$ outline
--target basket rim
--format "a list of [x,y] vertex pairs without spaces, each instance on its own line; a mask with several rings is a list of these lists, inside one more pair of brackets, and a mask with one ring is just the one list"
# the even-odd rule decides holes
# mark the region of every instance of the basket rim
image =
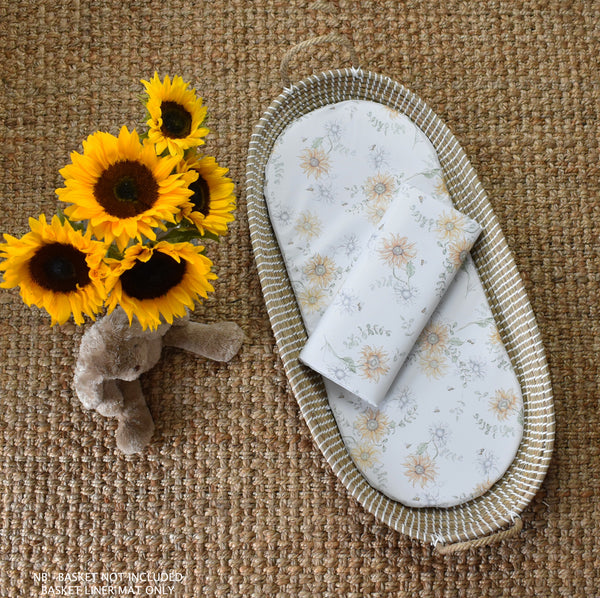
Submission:
[[[554,445],[555,425],[551,380],[539,331],[518,270],[487,196],[462,147],[448,128],[418,96],[386,76],[354,67],[327,71],[311,76],[288,87],[272,102],[255,126],[249,145],[246,169],[246,197],[250,235],[265,302],[288,381],[315,442],[336,475],[355,499],[376,518],[401,533],[432,544],[463,542],[487,536],[515,519],[538,491],[547,473]],[[406,115],[420,128],[435,147],[454,205],[481,224],[483,232],[472,253],[493,314],[522,388],[524,404],[524,423],[523,436],[515,459],[503,477],[485,495],[450,508],[407,507],[371,487],[351,460],[335,421],[320,377],[298,362],[297,356],[306,339],[303,323],[271,225],[264,196],[264,170],[274,144],[281,133],[299,117],[321,107],[352,99],[377,102]]]

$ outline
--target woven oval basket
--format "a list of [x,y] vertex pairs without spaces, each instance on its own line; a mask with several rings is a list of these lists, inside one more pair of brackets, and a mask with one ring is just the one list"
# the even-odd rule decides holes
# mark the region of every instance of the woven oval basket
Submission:
[[[415,539],[435,544],[461,543],[485,538],[514,521],[539,489],[548,468],[554,440],[554,413],[550,378],[537,325],[513,258],[483,188],[458,141],[436,115],[415,95],[389,78],[355,68],[330,71],[313,76],[287,88],[272,104],[256,126],[250,142],[247,166],[247,201],[250,233],[265,300],[281,358],[292,390],[315,441],[335,473],[355,499],[382,522]],[[299,310],[270,221],[263,191],[266,164],[277,138],[296,119],[318,108],[351,99],[375,101],[406,115],[426,134],[437,152],[449,191],[457,208],[480,224],[483,232],[472,253],[498,327],[521,385],[524,402],[524,433],[516,458],[501,480],[483,496],[453,508],[409,508],[392,500],[369,485],[354,464],[344,444],[331,410],[321,378],[299,362],[298,356],[307,338]]]

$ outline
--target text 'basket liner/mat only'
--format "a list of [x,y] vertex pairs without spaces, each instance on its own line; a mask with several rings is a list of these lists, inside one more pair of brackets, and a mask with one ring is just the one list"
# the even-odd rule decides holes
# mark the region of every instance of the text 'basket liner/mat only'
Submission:
[[[247,173],[247,197],[250,232],[267,308],[286,373],[303,415],[316,442],[333,470],[354,497],[370,512],[389,526],[416,539],[432,543],[462,542],[487,536],[513,520],[528,504],[540,486],[547,470],[553,446],[554,418],[550,379],[535,319],[513,259],[487,198],[465,154],[449,130],[418,97],[388,78],[356,69],[344,69],[313,76],[287,89],[276,99],[257,125],[250,144]],[[520,383],[524,402],[524,422],[523,437],[514,461],[500,481],[481,497],[451,508],[410,508],[392,500],[368,484],[350,458],[332,414],[321,378],[298,361],[298,356],[307,338],[299,310],[271,224],[264,196],[265,166],[277,138],[296,119],[318,108],[351,99],[359,99],[377,102],[404,114],[422,130],[436,150],[449,192],[456,208],[479,223],[484,230],[472,254],[503,340]]]

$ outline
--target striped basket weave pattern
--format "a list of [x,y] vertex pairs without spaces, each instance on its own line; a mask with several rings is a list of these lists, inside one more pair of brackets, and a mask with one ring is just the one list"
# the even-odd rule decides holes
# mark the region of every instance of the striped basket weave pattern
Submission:
[[[436,544],[468,541],[487,536],[513,520],[527,505],[540,487],[548,468],[554,441],[554,411],[549,373],[535,318],[514,261],[484,190],[459,143],[450,131],[422,100],[402,86],[383,76],[353,68],[322,73],[288,87],[272,104],[258,123],[251,138],[247,164],[247,197],[249,225],[253,248],[266,304],[279,351],[290,385],[315,441],[335,473],[356,500],[379,519],[396,530],[418,540]],[[321,379],[297,360],[306,339],[306,334],[280,251],[272,229],[263,193],[265,166],[277,137],[296,119],[320,107],[350,99],[375,101],[406,115],[426,134],[437,152],[447,186],[457,209],[479,222],[484,230],[472,253],[500,332],[521,385],[524,401],[524,434],[516,458],[502,479],[482,497],[450,509],[407,508],[372,488],[361,475],[348,454],[331,411]]]

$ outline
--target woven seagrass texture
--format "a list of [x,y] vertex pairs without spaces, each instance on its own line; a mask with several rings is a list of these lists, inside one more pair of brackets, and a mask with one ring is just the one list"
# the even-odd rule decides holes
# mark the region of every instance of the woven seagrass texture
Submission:
[[[205,148],[227,167],[238,186],[239,210],[229,238],[209,250],[220,277],[215,293],[194,314],[199,321],[236,320],[249,336],[239,356],[224,366],[170,348],[142,382],[157,428],[151,446],[140,456],[124,457],[114,449],[114,422],[82,409],[71,389],[72,369],[82,331],[71,324],[51,330],[47,316],[23,305],[15,291],[0,292],[0,454],[0,596],[41,596],[43,579],[65,588],[86,582],[58,583],[60,573],[180,574],[173,596],[591,596],[600,595],[598,531],[600,524],[600,420],[598,380],[600,175],[598,168],[600,90],[598,2],[432,2],[271,0],[212,2],[11,2],[0,0],[0,166],[1,230],[18,236],[27,230],[27,217],[54,213],[61,168],[89,133],[139,124],[143,116],[140,79],[154,74],[179,74],[194,84],[208,105],[211,133]],[[517,537],[459,554],[444,555],[381,524],[351,497],[317,450],[288,385],[265,308],[251,248],[243,187],[247,149],[254,124],[281,89],[279,70],[282,54],[294,43],[335,30],[354,42],[361,66],[385,74],[419,94],[454,132],[477,172],[511,248],[535,313],[550,367],[556,410],[556,442],[553,460],[543,486],[523,514],[523,529]],[[348,63],[348,52],[325,45],[296,56],[289,66],[292,79]]]

